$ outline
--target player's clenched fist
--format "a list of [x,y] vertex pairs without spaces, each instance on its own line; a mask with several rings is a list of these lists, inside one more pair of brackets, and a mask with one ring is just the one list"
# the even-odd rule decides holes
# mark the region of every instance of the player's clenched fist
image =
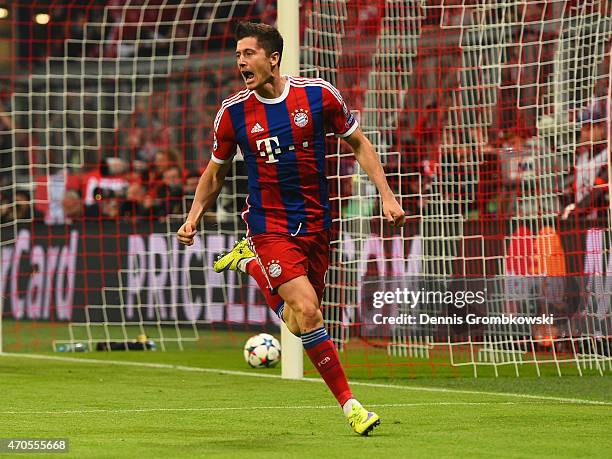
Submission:
[[180,243],[190,246],[193,244],[195,235],[197,231],[196,229],[196,225],[189,221],[186,221],[179,229],[177,232],[177,238]]
[[383,212],[384,216],[389,223],[393,227],[400,227],[404,225],[406,216],[404,211],[401,206],[396,199],[392,199],[388,200],[383,200]]

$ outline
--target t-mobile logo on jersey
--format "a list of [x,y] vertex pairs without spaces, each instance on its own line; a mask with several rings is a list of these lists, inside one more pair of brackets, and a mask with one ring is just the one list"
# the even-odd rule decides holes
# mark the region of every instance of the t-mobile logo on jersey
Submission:
[[[275,163],[279,161],[275,156],[281,154],[282,150],[279,145],[279,140],[277,136],[273,136],[275,137],[260,139],[256,140],[256,145],[258,149],[260,156],[265,157],[267,154],[268,158],[266,161],[267,164]],[[295,145],[291,145],[287,147],[287,151],[295,151]],[[307,148],[309,144],[307,141],[302,142],[302,147]],[[263,144],[265,149],[261,150],[262,144]]]
[[[269,164],[278,162],[274,155],[282,153],[279,147],[279,140],[277,136],[257,140],[256,144],[261,157],[268,155],[268,160],[265,162]],[[263,143],[265,146],[265,150],[261,150],[261,146]]]

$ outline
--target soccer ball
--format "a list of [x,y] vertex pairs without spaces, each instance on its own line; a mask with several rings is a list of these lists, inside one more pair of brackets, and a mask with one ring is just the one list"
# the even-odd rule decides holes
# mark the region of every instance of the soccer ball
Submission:
[[260,333],[249,338],[246,342],[244,348],[244,358],[249,365],[254,368],[267,368],[276,366],[280,360],[281,356],[281,349],[279,341],[272,335],[264,333]]

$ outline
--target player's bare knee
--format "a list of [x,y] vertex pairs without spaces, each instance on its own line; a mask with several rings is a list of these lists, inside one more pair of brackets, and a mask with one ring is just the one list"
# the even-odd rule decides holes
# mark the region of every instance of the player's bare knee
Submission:
[[290,325],[287,325],[287,327],[291,333],[295,336],[299,338],[301,335],[301,331],[300,326],[296,323],[298,322],[295,322]]
[[289,314],[291,314],[297,317],[299,317],[302,315],[302,311],[305,306],[303,301],[302,301],[295,299],[286,299],[285,302],[286,307],[285,308],[286,310],[289,309]]
[[282,318],[290,332],[296,336],[299,337],[301,334],[300,326],[296,318],[296,316],[290,308],[285,308],[283,312],[283,316]]
[[314,304],[310,304],[302,310],[301,317],[301,325],[302,331],[308,331],[317,328],[321,327],[323,324],[323,319],[322,314],[318,307]]
[[295,300],[285,303],[291,308],[291,313],[296,319],[301,331],[308,331],[312,329],[320,327],[323,323],[322,316],[317,304],[311,301],[303,300]]

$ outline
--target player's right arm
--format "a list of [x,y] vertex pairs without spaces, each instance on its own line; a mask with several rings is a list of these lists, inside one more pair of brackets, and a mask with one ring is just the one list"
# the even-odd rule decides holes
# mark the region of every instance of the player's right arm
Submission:
[[207,209],[211,207],[216,200],[222,188],[227,173],[231,165],[231,162],[220,164],[210,161],[199,181],[191,208],[185,222],[178,230],[177,235],[179,242],[186,245],[192,245],[197,229],[198,224]]
[[180,243],[191,246],[197,231],[197,227],[203,215],[215,202],[222,188],[226,176],[231,166],[233,157],[236,151],[236,143],[229,112],[222,106],[215,119],[214,128],[213,150],[211,158],[199,181],[191,208],[185,222],[177,232],[177,237]]

